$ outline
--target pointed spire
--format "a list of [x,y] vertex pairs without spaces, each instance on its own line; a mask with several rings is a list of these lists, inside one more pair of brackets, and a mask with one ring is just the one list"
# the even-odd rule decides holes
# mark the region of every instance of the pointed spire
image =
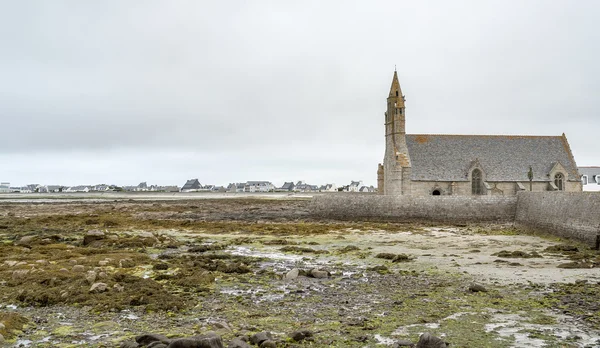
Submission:
[[400,102],[404,102],[403,94],[402,93],[397,74],[397,72],[395,69],[392,82],[389,94],[389,98],[393,98],[398,97]]

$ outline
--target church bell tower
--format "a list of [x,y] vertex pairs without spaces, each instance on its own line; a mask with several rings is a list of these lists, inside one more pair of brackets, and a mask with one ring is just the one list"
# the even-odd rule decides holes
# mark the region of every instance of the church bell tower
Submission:
[[396,71],[394,71],[393,79],[387,101],[387,110],[385,113],[385,134],[386,146],[383,164],[378,166],[378,190],[380,194],[391,195],[409,194],[410,190],[410,172],[411,164],[406,143],[405,120],[405,98],[402,92]]

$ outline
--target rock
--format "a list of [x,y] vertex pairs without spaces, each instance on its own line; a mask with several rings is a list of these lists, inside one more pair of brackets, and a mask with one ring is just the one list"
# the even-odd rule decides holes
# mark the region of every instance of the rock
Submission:
[[84,237],[83,241],[83,245],[86,246],[90,244],[95,241],[104,239],[105,237],[105,233],[99,230],[89,230]]
[[236,338],[229,342],[228,348],[251,348],[251,346],[240,338]]
[[38,236],[31,235],[29,236],[25,236],[19,239],[20,240],[15,243],[18,245],[30,245],[37,237]]
[[98,274],[98,278],[101,279],[103,279],[107,277],[107,274],[104,272],[99,272]]
[[120,348],[135,348],[139,347],[138,343],[134,341],[125,341],[120,343]]
[[109,263],[110,262],[106,260],[102,260],[98,262],[99,266],[107,266]]
[[35,262],[41,265],[47,265],[50,263],[46,260],[42,259],[38,260],[35,261]]
[[434,336],[429,333],[425,333],[420,336],[420,337],[418,342],[416,346],[416,348],[445,348],[449,346],[442,340],[441,339]]
[[107,291],[107,284],[103,283],[95,283],[90,287],[89,292],[94,293],[100,293],[106,291]]
[[59,272],[64,273],[68,273],[69,272],[68,269],[64,268],[59,269]]
[[329,275],[327,271],[325,271],[317,269],[313,269],[312,271],[311,269],[310,275],[315,278],[327,278]]
[[487,292],[487,290],[483,285],[475,283],[471,283],[469,287],[469,291],[474,292]]
[[74,267],[73,265],[72,271],[75,272],[83,272],[85,271],[85,267],[82,265],[75,265]]
[[299,331],[295,331],[288,335],[294,340],[294,341],[299,342],[305,339],[305,338],[312,337],[313,335],[313,333],[311,331],[307,330],[297,330]]
[[411,347],[411,348],[415,346],[415,344],[408,340],[399,340],[392,346],[393,348],[406,347]]
[[3,344],[5,341],[4,337],[1,333],[0,335],[0,344]]
[[14,270],[12,274],[12,278],[13,280],[17,280],[25,278],[25,277],[29,272],[29,270]]
[[0,330],[4,330],[5,329],[5,325],[1,322],[0,323]]
[[168,347],[168,345],[164,343],[160,342],[153,342],[146,346],[146,348],[164,348]]
[[277,348],[277,344],[273,341],[271,340],[267,340],[260,344],[260,348]]
[[85,277],[89,284],[93,284],[96,280],[97,276],[95,271],[88,271]]
[[299,274],[299,270],[298,268],[294,268],[288,272],[285,276],[285,280],[293,280],[297,278]]
[[10,260],[6,260],[8,261],[4,261],[4,265],[5,263],[8,267],[12,267],[15,266],[18,262],[19,261]]
[[252,344],[259,345],[265,341],[273,339],[272,338],[272,336],[270,332],[261,332],[256,334],[255,334],[250,337],[250,341]]
[[169,344],[173,341],[172,340],[163,335],[157,334],[144,334],[135,337],[135,340],[138,344],[143,345],[148,345],[151,343],[156,342],[160,342],[165,344]]
[[77,260],[72,259],[68,261],[70,262],[68,263],[75,265],[78,263]]
[[198,336],[193,338],[189,338],[179,339],[172,341],[166,348],[224,348],[222,341],[220,336],[216,335],[212,335],[208,337],[204,336]]
[[120,284],[116,283],[115,285],[114,283],[113,289],[117,292],[123,292],[124,290],[124,286]]

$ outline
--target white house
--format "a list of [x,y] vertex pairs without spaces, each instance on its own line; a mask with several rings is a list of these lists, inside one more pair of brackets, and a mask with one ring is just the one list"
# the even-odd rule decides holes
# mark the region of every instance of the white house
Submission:
[[359,192],[360,188],[363,186],[363,182],[361,181],[351,181],[351,183],[348,187],[347,191],[350,192]]
[[321,186],[320,191],[323,192],[336,192],[337,190],[337,186],[334,184],[328,184]]
[[244,192],[271,192],[275,190],[275,186],[270,182],[266,181],[247,181],[244,190]]
[[68,192],[70,193],[77,192],[86,192],[86,193],[90,191],[90,186],[82,185],[78,185],[80,186],[74,186],[66,188],[67,189],[62,191],[64,192]]
[[600,192],[600,167],[596,167],[592,166],[593,167],[578,167],[579,172],[581,175],[581,179],[582,183],[583,191],[593,191]]

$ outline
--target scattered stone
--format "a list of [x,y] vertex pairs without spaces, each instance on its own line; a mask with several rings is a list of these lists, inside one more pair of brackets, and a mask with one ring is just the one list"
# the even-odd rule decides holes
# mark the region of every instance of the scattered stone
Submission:
[[326,278],[330,275],[329,274],[327,271],[316,269],[312,269],[310,273],[310,274],[312,277],[320,279],[321,278]]
[[509,251],[503,250],[499,252],[491,255],[503,258],[543,258],[540,254],[535,251],[533,251],[529,253],[519,250],[513,251]]
[[407,347],[411,347],[411,348],[415,346],[415,344],[408,340],[398,340],[392,347],[392,348]]
[[471,283],[469,287],[469,291],[474,292],[486,292],[488,291],[483,285],[475,283]]
[[267,340],[260,344],[260,348],[277,348],[277,344],[273,341],[271,340]]
[[95,283],[90,287],[89,292],[94,293],[99,293],[107,291],[107,284],[105,283]]
[[138,344],[143,345],[148,345],[151,343],[155,342],[159,342],[167,344],[171,344],[172,340],[163,335],[159,334],[144,334],[135,337],[135,340]]
[[115,285],[114,283],[113,289],[117,292],[123,292],[124,290],[124,286],[120,284],[116,283]]
[[285,276],[285,280],[294,280],[298,277],[299,273],[299,269],[298,268],[294,268],[288,272]]
[[0,344],[3,344],[5,341],[4,337],[1,333],[0,335]]
[[109,263],[110,262],[106,260],[102,260],[98,262],[99,266],[107,266]]
[[38,237],[34,235],[29,235],[31,236],[25,236],[19,239],[19,241],[15,244],[20,245],[29,245]]
[[405,262],[412,261],[413,259],[413,258],[405,254],[397,254],[392,260],[392,262]]
[[240,338],[236,338],[229,342],[228,348],[251,348],[251,346],[243,340]]
[[19,261],[9,260],[8,261],[4,261],[4,265],[5,264],[10,267],[11,267],[15,266],[18,262]]
[[441,339],[434,336],[429,333],[425,333],[420,336],[420,337],[418,342],[416,346],[416,348],[445,348],[449,346],[442,340]]
[[85,267],[82,265],[75,265],[74,267],[73,265],[72,271],[75,272],[83,272],[85,271]]
[[313,336],[313,334],[311,331],[307,330],[299,330],[291,333],[289,335],[294,341],[299,342],[305,339]]
[[551,246],[547,247],[544,251],[546,252],[559,253],[575,253],[579,252],[578,247],[571,245],[553,245],[555,246]]
[[146,346],[146,348],[164,348],[168,347],[168,345],[164,343],[160,342],[153,342]]
[[396,255],[392,253],[377,253],[379,254],[375,255],[375,258],[379,258],[383,259],[392,260],[396,257]]
[[4,324],[0,322],[0,330],[1,330],[5,329],[5,325]]
[[42,259],[38,260],[35,261],[35,262],[41,265],[47,265],[50,263],[46,260]]
[[173,340],[166,348],[224,348],[221,337],[215,334],[210,335],[198,336],[192,338],[188,338]]
[[107,277],[107,274],[104,272],[99,272],[98,274],[98,278],[101,279],[103,279]]
[[88,271],[85,277],[89,284],[93,284],[96,280],[97,276],[95,271]]
[[120,343],[120,348],[135,348],[139,347],[138,343],[134,341],[125,341]]
[[90,244],[95,241],[104,239],[105,237],[105,233],[99,230],[89,230],[84,237],[83,241],[83,245],[86,246]]
[[254,334],[250,337],[250,341],[252,344],[259,345],[265,341],[273,339],[272,338],[272,336],[270,332],[262,332]]
[[72,259],[68,261],[70,262],[68,263],[75,265],[78,263],[77,260]]
[[25,278],[25,277],[29,272],[29,270],[14,270],[12,274],[12,278],[13,280],[17,280]]

